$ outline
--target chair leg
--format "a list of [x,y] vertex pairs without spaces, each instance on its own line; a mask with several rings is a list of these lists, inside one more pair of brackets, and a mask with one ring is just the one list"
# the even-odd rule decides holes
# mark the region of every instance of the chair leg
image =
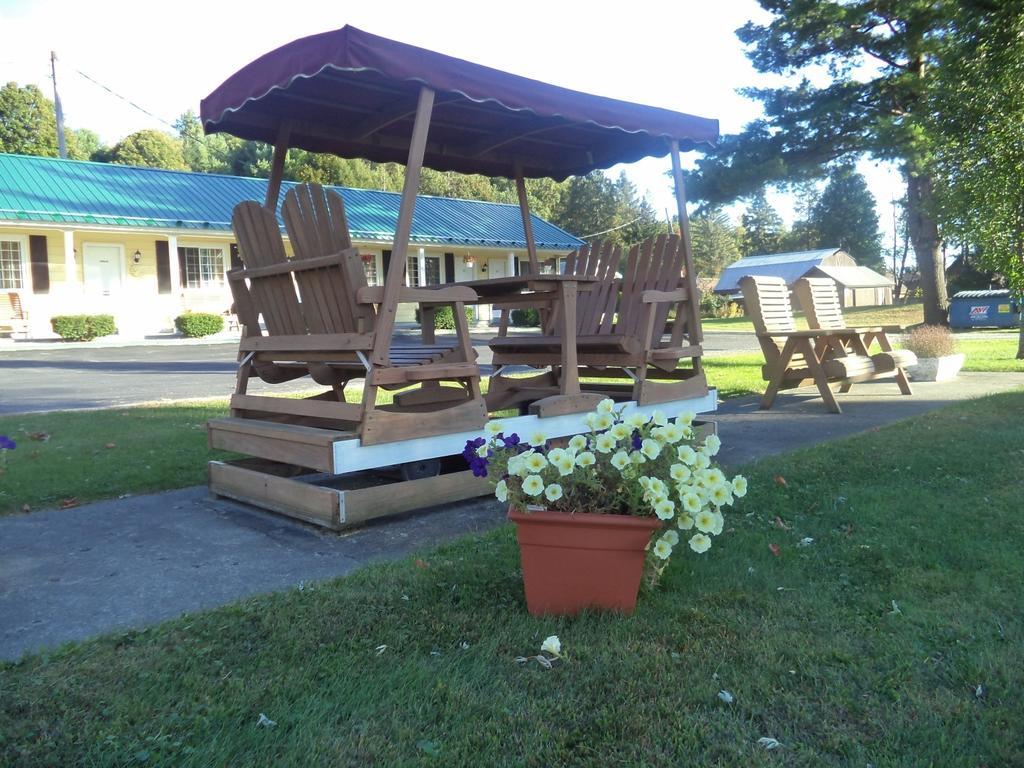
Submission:
[[776,362],[776,366],[769,380],[765,393],[762,398],[760,407],[763,411],[771,408],[784,380],[787,368],[796,348],[796,338],[790,337],[786,342]]
[[829,383],[828,378],[823,369],[819,359],[815,353],[813,345],[804,339],[798,346],[803,353],[808,366],[827,409],[831,412],[838,414],[842,412]]
[[[895,371],[895,377],[901,393],[905,395],[912,395],[913,393],[907,376],[905,370],[901,367],[897,367]],[[875,337],[880,347],[883,352],[892,352],[892,345],[885,333],[879,333]]]

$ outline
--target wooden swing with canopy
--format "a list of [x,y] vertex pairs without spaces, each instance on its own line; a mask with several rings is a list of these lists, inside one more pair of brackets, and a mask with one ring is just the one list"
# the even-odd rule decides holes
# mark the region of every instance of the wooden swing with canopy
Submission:
[[[244,267],[228,274],[243,330],[231,417],[209,422],[210,446],[254,457],[236,462],[211,462],[211,491],[334,528],[376,517],[486,493],[486,487],[466,470],[439,475],[443,458],[459,454],[466,440],[480,434],[490,411],[516,404],[524,415],[503,420],[511,431],[541,430],[551,438],[586,432],[583,416],[615,385],[586,383],[623,370],[636,382],[616,392],[627,409],[660,410],[669,415],[715,410],[715,392],[708,389],[701,361],[701,324],[679,152],[715,144],[718,121],[560,88],[347,27],[290,42],[244,66],[201,102],[203,130],[265,142],[275,147],[265,201],[240,203],[233,218]],[[680,231],[634,249],[624,279],[611,268],[587,271],[585,249],[571,256],[566,274],[541,270],[524,180],[545,177],[557,180],[668,153],[671,157]],[[515,180],[528,259],[519,276],[426,288],[406,287],[406,263],[422,167]],[[289,147],[406,166],[389,268],[382,287],[366,286],[357,251],[351,247],[340,195],[306,184],[289,192],[282,209],[296,256],[285,258],[277,216],[286,153]],[[474,302],[547,307],[547,322],[540,341],[494,340],[495,354],[506,363],[552,368],[533,389],[501,376],[503,394],[489,404],[481,393],[479,370],[462,307]],[[273,383],[307,375],[329,389],[307,399],[249,395],[245,386],[252,375]],[[402,482],[341,491],[329,486],[340,475],[395,466],[402,467]],[[397,309],[403,301],[420,304],[422,342],[413,348],[393,344]],[[433,312],[445,304],[455,308],[456,343],[436,343]],[[356,376],[365,379],[361,403],[345,402],[344,384]],[[391,405],[376,404],[380,387],[400,389]],[[647,386],[648,371],[671,381]]]

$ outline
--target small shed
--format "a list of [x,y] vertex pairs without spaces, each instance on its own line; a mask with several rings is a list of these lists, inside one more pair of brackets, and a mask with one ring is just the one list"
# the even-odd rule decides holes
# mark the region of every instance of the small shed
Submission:
[[748,275],[782,278],[791,287],[802,277],[829,277],[837,281],[841,303],[845,307],[892,304],[892,281],[871,269],[861,266],[844,250],[836,248],[828,248],[811,251],[758,255],[743,258],[726,267],[713,290],[717,293],[737,298],[740,294],[739,280]]

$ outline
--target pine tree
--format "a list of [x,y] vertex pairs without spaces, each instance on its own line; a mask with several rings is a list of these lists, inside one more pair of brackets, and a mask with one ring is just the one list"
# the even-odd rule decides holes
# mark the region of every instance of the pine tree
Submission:
[[860,265],[879,270],[884,268],[875,197],[871,193],[863,176],[850,166],[838,166],[830,172],[828,184],[812,210],[811,223],[816,232],[818,247],[838,247],[849,253]]
[[748,207],[742,218],[742,225],[745,232],[743,244],[743,255],[748,256],[778,253],[785,235],[782,219],[768,201],[763,189],[751,197]]

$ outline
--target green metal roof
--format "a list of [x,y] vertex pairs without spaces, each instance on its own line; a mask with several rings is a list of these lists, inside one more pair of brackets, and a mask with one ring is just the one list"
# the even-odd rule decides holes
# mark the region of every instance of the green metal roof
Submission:
[[[262,179],[184,172],[0,153],[0,221],[27,222],[33,221],[125,227],[171,228],[228,232],[231,228],[230,219],[234,206],[245,199],[264,200],[268,180]],[[514,205],[421,196],[417,200],[411,236],[414,242],[424,244],[526,248],[520,210]],[[399,193],[336,187],[344,199],[353,240],[391,242],[396,224],[400,199]],[[537,248],[560,251],[575,250],[583,241],[535,215],[532,219]],[[283,183],[281,199],[293,183]]]

